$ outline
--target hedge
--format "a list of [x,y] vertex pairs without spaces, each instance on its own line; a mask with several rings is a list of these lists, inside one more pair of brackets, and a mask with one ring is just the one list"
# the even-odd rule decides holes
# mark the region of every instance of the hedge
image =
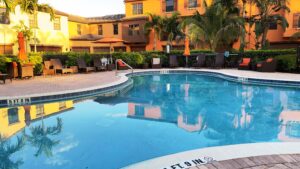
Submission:
[[[258,62],[264,60],[269,57],[273,57],[278,59],[279,66],[279,71],[294,71],[296,66],[296,49],[286,49],[282,50],[260,50],[246,51],[237,55],[233,55],[225,59],[228,61],[236,62],[242,58],[240,57],[248,57],[253,58],[254,62]],[[93,58],[111,57],[109,53],[94,53],[96,54],[70,52],[66,53],[32,53],[28,54],[30,62],[34,64],[35,66],[34,70],[37,75],[42,73],[42,64],[43,60],[49,60],[53,58],[59,58],[65,66],[76,66],[77,64],[76,60],[79,58],[83,58],[87,63],[88,65],[92,65]],[[133,52],[125,52],[121,53],[117,52],[112,54],[113,60],[118,59],[122,59],[127,63],[135,68],[139,68],[145,64],[151,64],[152,58],[161,58],[163,67],[169,67],[168,59],[168,55],[177,55],[182,56],[182,57],[178,57],[179,65],[181,66],[185,66],[185,58],[182,54],[184,52],[179,50],[177,51],[173,51],[169,54],[163,52],[157,51]],[[15,56],[0,55],[0,72],[6,72],[6,62],[18,61],[17,57]],[[208,50],[191,50],[191,56],[189,59],[189,63],[190,65],[195,62],[197,54],[202,53],[213,53]]]

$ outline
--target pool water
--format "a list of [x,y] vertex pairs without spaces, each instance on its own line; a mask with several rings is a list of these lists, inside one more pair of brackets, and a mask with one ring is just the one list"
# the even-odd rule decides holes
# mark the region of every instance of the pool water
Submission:
[[189,150],[214,146],[262,142],[275,142],[300,141],[300,89],[262,86],[243,85],[238,83],[226,81],[219,78],[201,75],[185,74],[167,74],[165,75],[149,75],[132,77],[134,81],[132,89],[115,96],[104,96],[81,100],[70,100],[57,103],[48,103],[37,105],[4,108],[0,109],[0,168],[39,169],[115,169],[153,158]]

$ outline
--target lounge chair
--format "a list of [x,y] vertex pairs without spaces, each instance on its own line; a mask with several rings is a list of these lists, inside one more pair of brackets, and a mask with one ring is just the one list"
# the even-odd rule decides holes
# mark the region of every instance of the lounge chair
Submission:
[[0,80],[2,80],[5,85],[7,79],[10,79],[12,83],[12,76],[11,78],[8,74],[4,74],[0,72]]
[[179,66],[178,62],[177,57],[176,55],[171,55],[169,59],[169,67],[174,68]]
[[73,69],[65,67],[64,68],[60,60],[61,59],[50,59],[50,61],[55,71],[55,74],[64,74],[73,73]]
[[250,70],[251,64],[251,58],[243,58],[241,63],[239,65],[238,69],[241,70]]
[[119,59],[117,62],[118,70],[128,70],[128,69],[127,65],[123,63],[123,61]]
[[152,58],[152,68],[157,69],[158,69],[162,68],[161,63],[161,59],[159,58]]
[[94,58],[93,61],[94,67],[95,67],[97,71],[105,71],[107,68],[107,63],[106,65],[107,61],[106,63],[101,60],[103,59],[105,58],[103,58],[100,60],[99,58]]
[[225,64],[225,60],[224,55],[223,53],[218,53],[215,58],[215,60],[214,67],[217,68],[223,68]]
[[44,76],[49,75],[55,75],[55,71],[54,67],[51,62],[52,61],[44,61],[43,74]]
[[88,67],[86,63],[83,59],[79,58],[78,60],[77,58],[77,62],[79,70],[79,71],[83,72],[87,72],[85,73],[90,72],[97,70],[94,68],[96,67]]
[[205,59],[206,55],[205,54],[201,54],[197,56],[196,59],[196,63],[193,64],[193,67],[198,68],[206,66],[205,65]]
[[276,60],[272,58],[269,58],[265,61],[261,62],[257,64],[257,70],[261,72],[275,72],[277,68],[277,62]]

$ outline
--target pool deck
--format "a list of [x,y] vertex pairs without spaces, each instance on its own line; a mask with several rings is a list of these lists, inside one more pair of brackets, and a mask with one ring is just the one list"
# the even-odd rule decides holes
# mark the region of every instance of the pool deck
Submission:
[[[118,76],[116,76],[114,71],[110,72],[102,72],[86,74],[65,75],[45,77],[36,77],[32,79],[24,80],[13,80],[13,82],[7,81],[7,85],[0,84],[0,100],[9,99],[37,96],[53,95],[57,93],[71,93],[77,91],[86,91],[92,89],[100,89],[109,86],[119,84],[127,80],[127,78],[121,74]],[[166,70],[185,70],[202,71],[220,73],[227,75],[246,78],[254,78],[259,79],[274,80],[295,81],[300,82],[300,74],[280,73],[265,73],[250,71],[244,71],[233,69],[191,69],[180,68],[176,69],[157,69],[139,70],[135,70],[135,72],[157,71]]]
[[300,167],[300,154],[292,154],[288,155],[275,155],[263,156],[251,157],[235,159],[227,160],[218,162],[214,162],[209,164],[196,166],[188,169],[299,169]]

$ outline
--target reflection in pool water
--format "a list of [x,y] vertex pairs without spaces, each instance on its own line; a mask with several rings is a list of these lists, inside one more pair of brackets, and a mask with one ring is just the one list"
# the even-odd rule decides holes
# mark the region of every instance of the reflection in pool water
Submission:
[[62,168],[66,169],[81,168],[103,168],[107,169],[123,167],[138,162],[165,155],[198,148],[234,144],[262,142],[300,141],[300,89],[244,85],[226,81],[217,78],[197,75],[174,74],[172,75],[154,75],[134,77],[134,87],[127,93],[123,93],[117,96],[105,97],[100,97],[83,101],[66,101],[54,103],[0,109],[0,150],[5,155],[0,155],[0,168],[18,168],[22,169],[33,168]]

